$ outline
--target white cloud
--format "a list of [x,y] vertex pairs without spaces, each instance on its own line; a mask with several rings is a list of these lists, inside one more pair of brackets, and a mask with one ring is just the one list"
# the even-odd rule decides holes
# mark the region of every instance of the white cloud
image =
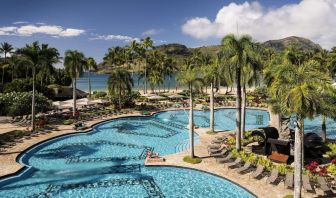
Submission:
[[23,21],[17,21],[15,22],[12,23],[16,25],[19,24],[27,24],[29,22]]
[[242,4],[231,3],[223,7],[218,12],[215,19],[212,21],[206,17],[200,17],[192,18],[182,25],[182,31],[186,34],[198,39],[207,39],[211,37],[220,38],[229,33],[236,33],[238,23],[239,34],[249,34],[257,40],[262,41],[283,38],[289,36],[301,36],[317,42],[326,48],[330,48],[336,45],[336,4],[335,0],[303,0],[299,3],[295,4],[289,4],[278,8],[270,9],[264,7],[257,2],[246,2]]
[[4,27],[0,27],[0,35],[6,35],[27,36],[31,36],[35,34],[44,34],[49,35],[53,37],[71,37],[78,36],[86,32],[85,31],[85,30],[80,29],[66,28],[60,26],[52,25],[40,25],[28,24],[30,25],[12,26]]
[[162,32],[164,30],[162,29],[156,29],[152,28],[154,29],[150,29],[142,33],[142,36],[153,36],[158,34]]
[[94,37],[90,38],[90,40],[119,40],[127,42],[134,40],[138,41],[141,39],[134,37],[132,37],[124,35],[111,35],[113,34],[105,35],[96,35],[95,33]]

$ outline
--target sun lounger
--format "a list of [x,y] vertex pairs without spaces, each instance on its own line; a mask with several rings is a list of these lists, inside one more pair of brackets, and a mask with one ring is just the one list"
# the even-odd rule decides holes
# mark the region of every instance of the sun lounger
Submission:
[[221,144],[225,142],[227,140],[225,139],[213,139],[212,142],[214,144]]
[[220,157],[225,155],[228,151],[228,150],[224,148],[224,149],[221,150],[217,152],[214,152],[210,153],[210,156],[215,157]]
[[229,154],[225,157],[216,158],[216,162],[220,164],[227,162],[233,159],[233,157],[231,153]]
[[252,166],[250,162],[247,162],[244,164],[245,165],[237,169],[237,173],[240,173],[241,174],[249,170],[251,167]]
[[276,169],[272,169],[270,176],[267,178],[266,183],[270,184],[274,184],[277,179],[278,179],[279,175],[279,171]]
[[209,154],[212,153],[220,152],[222,149],[226,148],[226,145],[222,145],[218,148],[208,148],[208,152]]
[[227,163],[226,166],[228,168],[235,168],[239,166],[241,164],[242,160],[242,159],[238,157],[239,158],[235,158],[237,159],[233,162]]
[[303,188],[307,191],[314,191],[314,190],[310,182],[309,176],[307,175],[302,175],[302,182]]
[[286,175],[284,183],[285,187],[289,188],[293,188],[294,186],[294,177],[293,172],[290,172],[286,173]]
[[223,145],[219,144],[211,144],[209,145],[208,146],[208,150],[211,149],[218,149]]
[[328,186],[327,182],[324,177],[317,177],[317,181],[321,190],[325,193],[323,194],[329,195],[333,195],[333,193],[329,186]]
[[257,168],[250,176],[251,177],[255,179],[256,179],[262,176],[263,173],[265,169],[265,167],[261,165],[258,165]]

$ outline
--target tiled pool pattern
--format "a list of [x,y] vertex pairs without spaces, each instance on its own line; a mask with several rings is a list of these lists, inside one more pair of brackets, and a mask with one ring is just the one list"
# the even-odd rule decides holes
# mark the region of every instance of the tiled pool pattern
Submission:
[[[188,131],[185,124],[187,117],[184,111],[158,113],[150,117],[133,117],[117,119],[100,124],[94,127],[93,132],[70,135],[47,141],[32,148],[20,157],[19,161],[29,167],[22,175],[0,181],[0,197],[133,197],[254,197],[248,191],[222,178],[198,171],[189,169],[170,167],[145,167],[143,163],[147,152],[152,151],[165,155],[177,152],[188,148]],[[209,123],[208,112],[196,112],[195,121],[197,126],[205,126]],[[217,127],[230,126],[231,120],[226,117],[220,119],[227,124],[218,124]],[[223,113],[229,116],[232,109],[216,111],[216,117]],[[268,123],[268,114],[264,111],[259,111],[265,119],[263,123]],[[195,141],[198,142],[198,136],[195,134]],[[172,115],[178,118],[169,119]]]

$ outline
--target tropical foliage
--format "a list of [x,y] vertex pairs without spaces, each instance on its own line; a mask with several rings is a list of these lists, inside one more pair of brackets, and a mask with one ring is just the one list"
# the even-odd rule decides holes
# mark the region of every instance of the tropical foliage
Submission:
[[[12,92],[8,93],[3,93],[5,94],[0,93],[0,112],[2,116],[7,115],[13,116],[26,115],[31,113],[32,103],[31,104],[32,98],[32,92]],[[36,112],[44,112],[50,109],[51,107],[51,101],[40,93],[36,94],[36,102],[35,104]]]

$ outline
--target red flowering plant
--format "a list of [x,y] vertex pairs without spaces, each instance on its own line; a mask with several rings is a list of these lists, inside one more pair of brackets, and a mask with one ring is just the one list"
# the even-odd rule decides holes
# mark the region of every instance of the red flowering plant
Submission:
[[325,176],[327,173],[327,167],[323,166],[321,167],[319,167],[319,173],[318,171],[319,176]]
[[317,173],[317,169],[319,165],[316,161],[311,161],[306,167],[307,170],[313,174],[316,174]]
[[332,164],[336,165],[336,159],[334,159],[331,161],[331,165]]

